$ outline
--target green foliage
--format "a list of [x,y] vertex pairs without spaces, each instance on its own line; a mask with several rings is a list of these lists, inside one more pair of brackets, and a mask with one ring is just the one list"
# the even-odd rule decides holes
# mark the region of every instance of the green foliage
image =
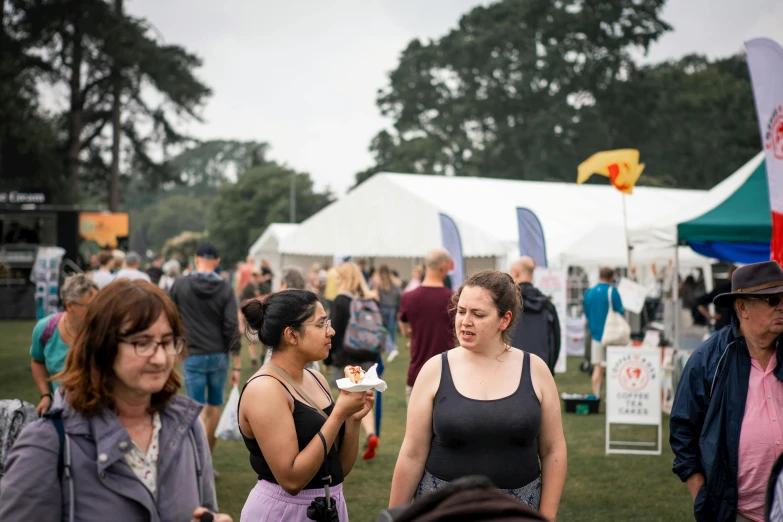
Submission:
[[759,151],[759,137],[751,85],[744,54],[740,54],[710,62],[705,56],[690,55],[677,60],[644,67],[634,71],[627,81],[617,82],[603,93],[593,108],[584,111],[574,140],[580,149],[609,149],[629,147],[640,148],[646,169],[639,183],[694,188],[709,189],[746,162]]
[[167,239],[175,237],[182,231],[204,232],[206,228],[206,220],[205,209],[212,198],[203,196],[195,198],[182,194],[173,194],[158,200],[149,207],[144,209],[142,221],[148,248],[157,251],[163,246]]
[[178,173],[179,181],[190,187],[196,187],[210,192],[225,181],[233,181],[238,173],[243,172],[253,166],[267,163],[266,156],[269,148],[269,144],[253,141],[213,140],[199,143],[193,147],[181,153],[168,162],[168,167]]
[[207,234],[203,232],[185,231],[167,240],[163,246],[161,253],[168,259],[175,259],[179,261],[183,270],[187,264],[193,257],[200,243],[207,239]]
[[206,211],[211,205],[220,184],[234,182],[238,172],[243,172],[252,166],[266,163],[267,144],[253,141],[244,142],[227,140],[214,140],[198,143],[169,160],[166,166],[177,180],[177,184],[169,183],[163,189],[151,192],[143,176],[134,176],[129,182],[125,191],[123,210],[130,211],[131,237],[144,237],[144,247],[157,251],[171,238],[183,231],[203,232],[206,228]]
[[224,263],[229,264],[245,258],[249,247],[270,223],[289,221],[290,184],[291,176],[295,175],[296,193],[296,223],[305,219],[333,201],[330,192],[316,192],[309,174],[297,173],[290,169],[275,163],[267,163],[252,168],[239,175],[236,183],[227,183],[220,186],[215,200],[210,210],[207,226],[209,236],[220,252]]
[[[108,131],[116,84],[119,89],[122,109],[121,130],[124,142],[122,153],[126,175],[131,172],[143,178],[150,189],[175,179],[171,170],[155,158],[166,157],[171,146],[187,144],[191,140],[177,130],[175,123],[198,119],[198,110],[211,92],[193,73],[202,64],[199,58],[178,45],[159,42],[150,32],[145,20],[118,13],[113,5],[104,0],[4,0],[3,5],[3,36],[10,52],[0,54],[0,70],[4,80],[24,81],[28,75],[31,82],[48,88],[53,94],[66,93],[57,105],[68,106],[59,116],[60,146],[57,150],[72,190],[71,201],[107,201],[111,137]],[[0,118],[0,139],[5,122]]]
[[598,0],[594,1],[504,0],[474,9],[462,17],[457,28],[433,42],[412,41],[403,52],[398,67],[390,74],[388,87],[380,92],[377,102],[383,115],[394,119],[393,133],[383,129],[370,144],[376,165],[356,175],[357,185],[379,171],[483,176],[530,180],[575,181],[577,165],[596,151],[627,147],[640,149],[646,168],[639,184],[709,189],[758,152],[758,136],[751,87],[743,54],[711,62],[703,56],[687,56],[679,60],[641,67],[634,63],[630,50],[644,50],[670,27],[658,17],[664,1]]
[[63,166],[61,162],[60,139],[55,129],[55,123],[38,108],[36,81],[39,76],[46,73],[46,69],[38,58],[29,53],[32,42],[20,39],[12,30],[14,25],[10,17],[10,6],[6,6],[6,2],[0,2],[0,75],[0,183],[8,187],[48,189],[54,202],[61,202],[61,189],[64,184]]
[[[409,171],[529,179],[556,178],[573,177],[576,163],[556,145],[567,135],[579,111],[577,102],[585,103],[634,67],[630,50],[644,50],[670,27],[658,17],[665,0],[630,1],[624,0],[504,0],[475,8],[461,18],[457,28],[433,42],[412,41],[403,52],[398,67],[389,75],[390,85],[380,92],[377,103],[383,115],[394,120],[394,135],[378,135],[370,146],[381,170],[394,163],[412,167]],[[360,174],[365,179],[371,171]]]

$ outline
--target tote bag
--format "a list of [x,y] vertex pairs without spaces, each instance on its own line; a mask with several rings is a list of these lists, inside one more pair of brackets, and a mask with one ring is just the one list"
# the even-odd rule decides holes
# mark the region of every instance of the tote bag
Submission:
[[631,330],[630,326],[623,316],[613,309],[612,300],[612,295],[613,287],[609,285],[608,297],[609,307],[604,327],[602,342],[603,346],[627,346],[630,342],[630,338]]

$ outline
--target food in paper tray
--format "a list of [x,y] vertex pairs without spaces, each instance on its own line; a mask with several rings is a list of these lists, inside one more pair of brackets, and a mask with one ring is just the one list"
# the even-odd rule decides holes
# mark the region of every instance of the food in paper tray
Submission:
[[358,366],[349,366],[344,369],[345,378],[337,379],[336,384],[339,389],[351,392],[362,392],[373,389],[383,393],[387,388],[387,384],[377,376],[377,365],[374,365],[365,372]]
[[353,384],[360,384],[365,377],[365,371],[359,366],[349,366],[345,368],[345,377],[349,379]]

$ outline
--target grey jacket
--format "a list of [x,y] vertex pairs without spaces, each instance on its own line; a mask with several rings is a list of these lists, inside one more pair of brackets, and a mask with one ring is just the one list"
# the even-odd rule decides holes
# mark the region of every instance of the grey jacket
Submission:
[[[70,439],[72,473],[75,492],[75,520],[82,522],[142,522],[190,522],[194,510],[199,504],[195,455],[189,431],[194,430],[197,451],[203,471],[202,482],[204,507],[217,512],[211,457],[203,425],[198,421],[201,405],[183,396],[175,396],[161,412],[160,451],[158,461],[158,502],[127,465],[124,456],[130,445],[129,435],[117,417],[110,410],[91,418],[84,417],[64,404],[63,417],[65,431]],[[70,502],[66,477],[60,482],[56,476],[60,443],[52,422],[47,419],[39,419],[27,426],[20,435],[8,457],[8,465],[0,494],[0,521],[60,522],[67,519]]]

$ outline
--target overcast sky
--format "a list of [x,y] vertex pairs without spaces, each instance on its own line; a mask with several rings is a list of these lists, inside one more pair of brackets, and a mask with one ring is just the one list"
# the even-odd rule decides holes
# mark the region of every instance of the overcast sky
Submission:
[[[412,38],[437,38],[456,25],[460,15],[482,2],[471,0],[286,0],[125,0],[127,12],[146,18],[155,25],[167,42],[180,44],[205,60],[199,75],[215,92],[203,112],[205,123],[194,125],[188,130],[201,139],[228,139],[268,141],[272,147],[271,158],[311,174],[319,188],[328,186],[339,195],[353,184],[355,173],[373,165],[367,148],[372,137],[389,122],[381,117],[375,103],[377,89],[386,86],[387,73],[395,68],[399,54]],[[646,60],[658,61],[695,52],[718,58],[741,50],[744,39],[765,35],[783,43],[783,0],[669,0],[662,17],[675,28],[652,47]]]

